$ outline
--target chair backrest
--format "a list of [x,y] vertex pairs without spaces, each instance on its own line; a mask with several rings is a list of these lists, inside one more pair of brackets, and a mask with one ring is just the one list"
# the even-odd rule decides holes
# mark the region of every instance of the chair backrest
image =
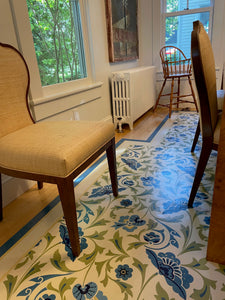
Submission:
[[23,58],[19,52],[13,47],[9,45],[0,43],[0,125],[0,138],[8,134],[33,123],[33,120],[28,107],[29,74],[27,66]]
[[160,52],[160,56],[162,64],[164,75],[164,77],[168,77],[171,75],[182,74],[187,73],[191,73],[191,69],[190,60],[185,55],[182,50],[174,46],[165,46],[161,48]]
[[216,81],[215,62],[212,48],[210,40],[204,28],[204,27],[200,21],[194,21],[193,24],[193,29],[191,39],[191,52],[192,62],[194,74],[196,85],[198,92],[199,100],[200,122],[202,135],[203,139],[206,138],[213,138],[213,135],[217,120],[217,94]]

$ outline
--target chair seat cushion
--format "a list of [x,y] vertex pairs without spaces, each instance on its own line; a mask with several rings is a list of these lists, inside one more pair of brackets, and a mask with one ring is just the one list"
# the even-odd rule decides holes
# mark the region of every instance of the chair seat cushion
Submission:
[[36,123],[16,131],[5,136],[0,139],[0,166],[9,169],[37,174],[41,174],[50,176],[63,177],[67,176],[107,142],[111,140],[114,136],[114,127],[112,123],[104,122],[74,121],[52,121]]

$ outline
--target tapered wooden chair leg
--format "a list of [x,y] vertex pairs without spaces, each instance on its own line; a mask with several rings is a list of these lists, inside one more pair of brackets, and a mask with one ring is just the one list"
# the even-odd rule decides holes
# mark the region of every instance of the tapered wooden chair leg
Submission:
[[161,96],[166,83],[167,79],[164,79],[163,85],[162,86],[160,92],[156,101],[156,103],[154,107],[153,112],[154,112],[157,107],[159,103],[160,98]]
[[177,100],[177,108],[179,108],[179,103],[180,99],[179,95],[180,97],[180,79],[178,76],[178,86],[177,97],[178,95]]
[[37,182],[38,188],[38,189],[42,189],[43,187],[43,182],[38,182],[40,181]]
[[173,100],[173,96],[174,82],[174,78],[172,78],[171,87],[170,101],[169,110],[169,119],[171,117],[172,109]]
[[74,191],[73,180],[62,179],[57,185],[62,206],[66,223],[68,231],[71,246],[73,254],[75,257],[79,256],[80,252],[80,243],[79,238],[78,227],[76,209],[75,198]]
[[0,174],[0,222],[3,218],[3,207],[2,192],[2,186],[1,173]]
[[200,121],[199,119],[198,124],[196,130],[195,135],[192,146],[191,151],[192,152],[194,152],[196,146],[200,133]]
[[193,207],[193,203],[198,189],[207,164],[209,157],[211,153],[212,146],[205,145],[203,144],[196,171],[193,184],[192,187],[191,193],[189,198],[188,207],[191,208]]
[[118,195],[118,189],[117,172],[116,159],[115,142],[115,138],[114,138],[111,146],[106,150],[108,163],[110,175],[112,188],[113,192],[113,194],[116,198]]

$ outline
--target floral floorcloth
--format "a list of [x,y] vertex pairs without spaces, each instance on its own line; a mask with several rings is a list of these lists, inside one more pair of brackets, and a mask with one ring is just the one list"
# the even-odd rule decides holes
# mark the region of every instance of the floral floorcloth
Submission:
[[198,114],[187,112],[173,114],[168,127],[160,138],[155,137],[152,142],[127,141],[128,145],[123,153],[117,157],[119,195],[116,199],[112,193],[107,169],[81,197],[77,202],[77,209],[79,224],[80,241],[82,252],[78,258],[72,257],[67,231],[63,217],[41,238],[31,250],[27,249],[27,254],[0,280],[0,299],[70,300],[75,299],[121,300],[132,299],[139,300],[211,299],[220,300],[225,299],[225,266],[206,261],[206,253],[216,160],[216,152],[212,152],[200,187],[192,209],[188,209],[187,205],[200,149],[201,140],[196,148],[195,154],[191,154],[190,150],[198,119]]

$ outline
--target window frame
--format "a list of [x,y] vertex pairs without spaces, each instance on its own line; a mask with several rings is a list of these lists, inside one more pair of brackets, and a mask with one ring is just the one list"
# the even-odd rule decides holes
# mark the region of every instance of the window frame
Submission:
[[84,57],[86,64],[86,71],[87,77],[84,78],[57,84],[46,86],[42,86],[39,71],[33,40],[26,0],[10,0],[10,4],[12,12],[14,24],[16,31],[17,41],[19,49],[23,55],[27,63],[29,69],[30,75],[30,91],[29,96],[33,101],[44,102],[44,99],[52,99],[65,96],[65,95],[73,94],[77,90],[81,90],[88,86],[92,85],[94,83],[95,79],[93,62],[93,58],[91,52],[91,37],[88,29],[90,25],[88,21],[89,8],[87,0],[78,0],[80,5],[80,19],[82,27],[84,50]]
[[[181,16],[199,13],[205,12],[209,12],[209,29],[208,34],[211,40],[212,38],[212,32],[213,20],[214,0],[210,0],[210,6],[206,7],[199,8],[193,9],[186,9],[178,11],[172,12],[166,12],[166,4],[167,0],[161,0],[161,11],[160,30],[160,48],[162,48],[165,44],[165,35],[166,25],[165,27],[167,17],[172,17]],[[187,4],[188,2],[188,0],[187,0]]]

